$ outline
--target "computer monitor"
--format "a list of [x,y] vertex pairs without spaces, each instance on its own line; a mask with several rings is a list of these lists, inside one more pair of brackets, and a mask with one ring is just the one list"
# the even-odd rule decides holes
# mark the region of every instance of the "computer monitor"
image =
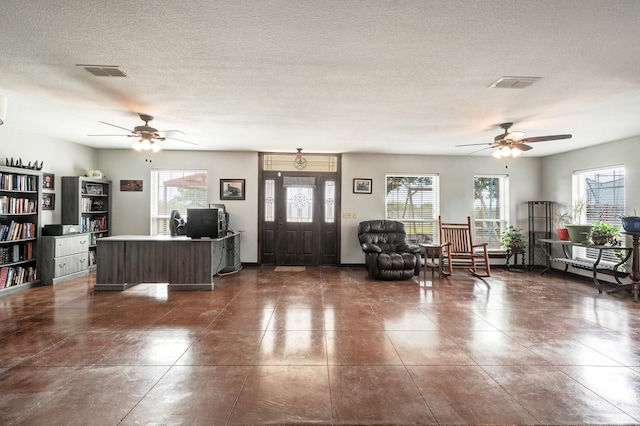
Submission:
[[201,208],[199,209],[187,209],[187,213],[186,236],[192,238],[218,238],[224,235],[220,235],[219,210],[214,208],[212,209]]
[[229,214],[226,210],[225,204],[215,203],[210,203],[208,208],[214,208],[219,210],[220,221],[224,220],[224,223],[221,222],[219,230],[220,234],[219,237],[225,236],[228,232],[229,220]]

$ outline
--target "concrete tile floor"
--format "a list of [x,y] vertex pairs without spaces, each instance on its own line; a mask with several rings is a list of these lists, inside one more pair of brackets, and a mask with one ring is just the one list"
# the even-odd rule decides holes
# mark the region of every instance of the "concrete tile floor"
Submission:
[[363,268],[315,267],[302,272],[275,272],[273,267],[247,267],[235,274],[217,278],[213,292],[168,292],[165,284],[143,284],[122,292],[94,292],[95,275],[50,287],[40,287],[0,298],[0,424],[39,425],[264,424],[640,424],[640,306],[627,294],[599,294],[590,281],[570,278],[558,274],[522,273],[494,270],[491,278],[481,280],[458,270],[452,277],[423,282],[423,275],[407,281],[383,282],[370,279]]

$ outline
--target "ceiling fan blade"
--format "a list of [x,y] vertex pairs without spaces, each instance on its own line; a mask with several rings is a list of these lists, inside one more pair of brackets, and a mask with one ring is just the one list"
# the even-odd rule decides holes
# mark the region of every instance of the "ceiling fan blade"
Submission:
[[527,151],[532,149],[532,147],[523,143],[516,143],[518,144],[514,144],[513,147],[521,151]]
[[175,138],[169,137],[164,138],[164,139],[176,141],[189,144],[196,146],[199,144],[189,141]]
[[513,131],[511,132],[510,132],[503,138],[504,140],[513,141],[515,142],[521,140],[521,139],[525,134],[524,132],[518,131]]
[[165,137],[170,133],[177,133],[184,135],[186,134],[180,130],[174,129],[176,130],[157,130],[157,133],[161,134]]
[[91,135],[86,135],[89,136],[93,137],[98,136],[102,136],[115,137],[113,136],[122,137],[127,137],[131,135],[115,134],[89,134]]
[[472,155],[485,150],[493,148],[490,146],[488,147],[482,148],[478,150],[472,152],[466,155]]
[[475,143],[473,144],[467,144],[457,145],[454,147],[461,147],[472,146],[489,145],[493,145],[493,143]]
[[105,122],[101,121],[98,122],[104,124],[121,129],[131,133],[136,133],[133,130],[125,128],[120,126]]
[[561,135],[556,135],[544,136],[534,137],[524,138],[520,140],[520,142],[525,143],[547,141],[564,139],[568,139],[572,137],[572,135],[570,134],[563,134]]

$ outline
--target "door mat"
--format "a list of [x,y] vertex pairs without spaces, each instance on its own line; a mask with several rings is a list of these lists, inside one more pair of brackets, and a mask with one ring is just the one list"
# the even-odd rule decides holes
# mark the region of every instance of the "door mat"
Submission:
[[275,272],[301,272],[306,270],[305,266],[278,266],[275,268]]

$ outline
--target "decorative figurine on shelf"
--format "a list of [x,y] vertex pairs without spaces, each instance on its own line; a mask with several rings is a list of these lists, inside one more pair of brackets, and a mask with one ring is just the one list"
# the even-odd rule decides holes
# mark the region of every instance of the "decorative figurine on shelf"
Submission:
[[26,169],[35,170],[41,170],[43,166],[43,160],[38,164],[37,160],[32,163],[31,161],[27,164],[23,164],[21,157],[14,161],[13,157],[10,159],[6,157],[5,162],[6,166]]
[[102,172],[96,169],[91,169],[93,170],[89,170],[86,174],[87,177],[90,177],[100,179],[104,178],[104,176]]

